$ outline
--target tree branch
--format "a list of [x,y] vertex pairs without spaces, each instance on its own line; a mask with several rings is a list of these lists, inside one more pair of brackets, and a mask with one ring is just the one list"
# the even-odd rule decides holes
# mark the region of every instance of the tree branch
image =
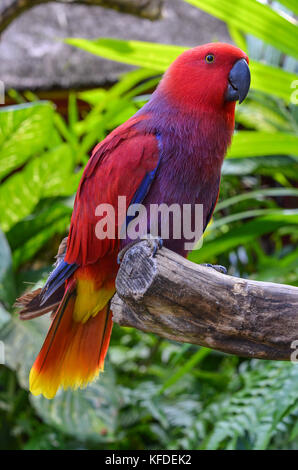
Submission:
[[152,332],[172,340],[196,344],[241,356],[266,359],[289,360],[294,350],[292,342],[298,339],[298,287],[236,278],[218,273],[214,269],[195,264],[164,248],[153,257],[147,241],[142,241],[127,251],[120,267],[116,282],[117,293],[112,302],[113,320],[123,326],[131,326],[147,332]]
[[99,6],[114,9],[124,13],[128,13],[152,20],[160,19],[163,1],[164,0],[13,0],[10,5],[3,8],[0,7],[0,33],[2,33],[9,24],[21,14],[27,10],[35,6],[51,2],[70,4],[77,4]]

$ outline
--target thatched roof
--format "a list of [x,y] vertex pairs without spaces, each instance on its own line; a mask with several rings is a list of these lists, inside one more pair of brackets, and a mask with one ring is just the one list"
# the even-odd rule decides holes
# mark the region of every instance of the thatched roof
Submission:
[[[62,43],[60,38],[73,37],[95,38],[100,37],[112,37],[150,41],[191,46],[215,40],[230,41],[229,35],[223,23],[186,3],[181,0],[166,0],[163,18],[154,22],[100,7],[87,7],[80,5],[67,5],[52,3],[38,6],[20,16],[4,31],[0,41],[0,80],[4,81],[6,88],[41,90],[47,90],[55,88],[79,88],[106,84],[115,81],[121,72],[129,70],[128,66],[108,61],[71,47]],[[12,0],[1,0],[1,8]]]

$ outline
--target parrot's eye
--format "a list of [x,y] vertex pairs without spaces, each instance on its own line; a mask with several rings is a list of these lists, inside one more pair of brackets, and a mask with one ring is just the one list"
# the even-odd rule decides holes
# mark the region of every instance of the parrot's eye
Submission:
[[205,57],[205,61],[208,63],[210,63],[214,62],[214,56],[213,54],[209,54]]

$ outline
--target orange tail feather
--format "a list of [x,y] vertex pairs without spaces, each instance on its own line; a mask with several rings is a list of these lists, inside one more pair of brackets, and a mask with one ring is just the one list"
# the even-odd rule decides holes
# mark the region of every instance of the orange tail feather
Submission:
[[112,314],[109,310],[109,303],[99,312],[83,323],[74,320],[73,314],[76,300],[76,281],[72,280],[69,285],[54,318],[42,348],[30,372],[30,390],[35,395],[42,394],[47,398],[53,398],[61,385],[64,389],[70,387],[74,388],[83,387],[92,380],[103,370],[105,357],[109,344],[112,327]]

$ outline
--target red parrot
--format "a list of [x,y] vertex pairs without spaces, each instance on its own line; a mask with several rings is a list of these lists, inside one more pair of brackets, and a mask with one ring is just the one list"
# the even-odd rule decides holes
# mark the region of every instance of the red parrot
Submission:
[[[96,146],[83,174],[76,196],[68,239],[63,242],[58,253],[56,265],[43,288],[23,296],[18,302],[23,308],[19,315],[24,320],[52,311],[52,322],[41,350],[35,361],[30,373],[30,389],[33,394],[42,394],[48,398],[54,397],[59,387],[82,387],[95,378],[103,368],[112,328],[112,314],[109,307],[111,299],[115,292],[115,280],[119,266],[117,260],[118,252],[130,242],[129,238],[122,240],[119,235],[121,226],[116,226],[116,237],[101,239],[96,236],[95,230],[98,219],[96,208],[103,203],[113,205],[117,219],[118,196],[126,196],[126,211],[132,203],[142,203],[146,208],[151,204],[203,204],[203,228],[205,229],[212,215],[218,196],[222,163],[233,134],[234,126],[235,103],[244,101],[250,86],[250,74],[247,54],[232,45],[220,43],[211,43],[185,51],[175,60],[166,72],[149,102],[124,124],[117,128]],[[163,245],[186,257],[183,236],[180,240],[170,236]]]

